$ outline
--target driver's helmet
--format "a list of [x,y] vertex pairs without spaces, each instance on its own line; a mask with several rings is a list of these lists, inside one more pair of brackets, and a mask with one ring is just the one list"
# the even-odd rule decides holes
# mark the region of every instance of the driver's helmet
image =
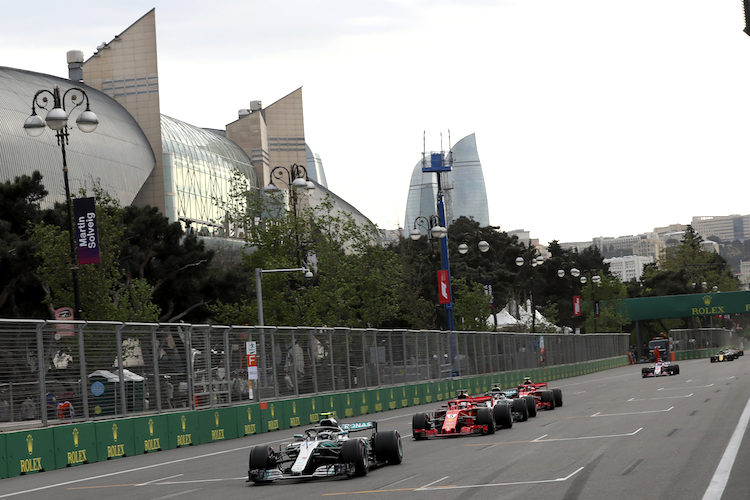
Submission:
[[325,430],[323,431],[318,433],[318,439],[321,440],[329,440],[333,439],[333,432],[329,430]]
[[524,381],[523,384],[525,385],[529,385],[533,384],[530,377],[524,377]]
[[322,427],[338,427],[339,425],[337,421],[334,417],[328,417],[320,420],[318,425]]
[[500,392],[503,390],[496,384],[491,388],[490,392]]

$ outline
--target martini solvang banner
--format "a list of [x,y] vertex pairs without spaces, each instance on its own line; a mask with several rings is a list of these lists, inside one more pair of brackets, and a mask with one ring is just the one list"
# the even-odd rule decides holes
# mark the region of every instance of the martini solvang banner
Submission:
[[74,209],[76,233],[76,238],[78,253],[78,265],[100,263],[99,243],[96,219],[95,204],[95,199],[91,197],[89,198],[78,198],[74,200]]

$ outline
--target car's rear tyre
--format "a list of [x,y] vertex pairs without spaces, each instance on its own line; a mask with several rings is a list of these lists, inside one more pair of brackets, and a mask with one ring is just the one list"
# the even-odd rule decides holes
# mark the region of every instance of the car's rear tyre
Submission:
[[547,404],[547,408],[551,410],[555,410],[555,403],[554,396],[552,392],[552,391],[547,390],[545,391],[541,391],[541,402]]
[[552,391],[554,398],[556,408],[557,407],[563,407],[562,390],[558,388],[553,388]]
[[504,403],[500,404],[496,404],[493,409],[493,416],[497,425],[502,428],[510,428],[513,424],[513,420],[510,405]]
[[534,396],[524,396],[523,398],[526,402],[527,404],[528,414],[530,418],[536,417],[537,413],[536,402],[536,400]]
[[528,410],[528,405],[526,401],[522,399],[514,399],[512,405],[513,413],[517,413],[521,416],[519,421],[527,421],[529,417]]
[[495,423],[493,420],[493,409],[485,407],[477,408],[477,414],[476,421],[477,425],[487,425],[487,434],[494,434],[495,430]]
[[369,457],[367,456],[366,445],[361,439],[351,439],[346,441],[345,441],[342,447],[340,458],[343,463],[354,463],[354,476],[365,476],[369,470]]
[[375,433],[373,446],[375,451],[376,456],[379,461],[384,461],[391,465],[396,465],[401,463],[403,458],[403,448],[400,434],[395,430],[390,431],[383,431]]
[[414,413],[412,421],[413,437],[416,439],[426,439],[426,437],[422,435],[421,431],[428,430],[430,429],[430,423],[429,416],[425,413]]

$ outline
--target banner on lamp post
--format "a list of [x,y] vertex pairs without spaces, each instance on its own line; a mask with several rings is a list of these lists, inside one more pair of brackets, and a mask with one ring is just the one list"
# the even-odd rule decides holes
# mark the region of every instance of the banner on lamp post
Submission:
[[100,263],[99,243],[95,209],[95,200],[92,196],[91,198],[78,198],[74,200],[74,210],[78,259],[78,265]]
[[573,315],[576,317],[581,316],[581,296],[577,295],[576,295],[574,296],[573,297]]
[[450,294],[449,273],[446,269],[437,271],[439,304],[447,304],[451,302]]

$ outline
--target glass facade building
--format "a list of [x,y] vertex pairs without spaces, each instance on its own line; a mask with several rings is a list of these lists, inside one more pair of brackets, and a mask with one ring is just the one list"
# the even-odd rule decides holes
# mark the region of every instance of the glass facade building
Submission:
[[[88,95],[91,109],[98,116],[99,125],[93,133],[82,133],[75,127],[75,120],[82,109],[71,111],[70,94],[66,103],[70,118],[68,127],[70,135],[66,150],[71,194],[76,194],[82,186],[89,192],[97,184],[124,205],[130,205],[155,165],[154,154],[142,130],[130,114],[118,103],[101,92],[79,83]],[[71,81],[48,75],[4,67],[0,67],[0,182],[11,181],[16,177],[38,170],[43,174],[43,184],[50,194],[43,202],[43,207],[50,207],[56,202],[65,202],[61,147],[57,143],[54,130],[47,129],[38,137],[30,137],[22,126],[31,113],[32,100],[37,90],[59,88],[62,93],[76,85]],[[37,114],[44,118],[47,111],[38,109]]]
[[[489,209],[483,173],[477,150],[475,134],[470,134],[456,143],[446,156],[445,162],[452,162],[452,171],[442,174],[441,183],[445,193],[444,198],[447,226],[461,216],[472,218],[482,226],[489,226]],[[432,215],[437,215],[437,182],[435,173],[423,173],[421,159],[414,167],[410,183],[406,207],[403,236],[408,239],[410,230],[415,227],[415,220],[421,216],[428,218]],[[428,228],[417,226],[425,235]]]
[[259,189],[258,177],[249,157],[240,147],[220,134],[188,124],[161,114],[162,145],[167,216],[171,220],[191,221],[191,228],[202,235],[235,236],[230,229],[224,225],[224,213],[216,204],[214,199],[227,200],[235,168],[245,175],[250,188]]

